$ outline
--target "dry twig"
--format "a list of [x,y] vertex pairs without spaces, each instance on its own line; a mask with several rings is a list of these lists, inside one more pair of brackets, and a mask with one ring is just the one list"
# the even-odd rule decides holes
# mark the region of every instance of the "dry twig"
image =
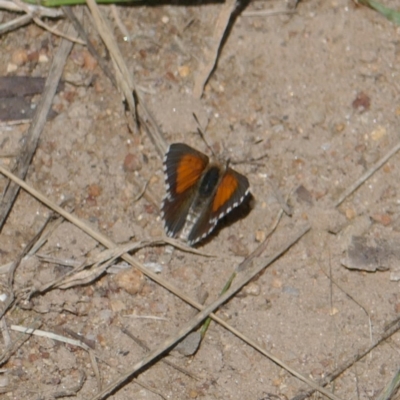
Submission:
[[215,67],[219,53],[221,44],[222,42],[232,14],[236,8],[237,3],[236,0],[226,0],[221,9],[216,21],[213,36],[213,44],[211,49],[206,48],[204,52],[205,62],[200,64],[198,74],[195,80],[193,91],[193,96],[196,98],[201,98],[206,83]]
[[349,196],[356,190],[368,179],[379,169],[394,155],[400,150],[400,141],[392,148],[377,162],[370,168],[358,179],[344,191],[336,201],[334,206],[337,207]]
[[[50,110],[52,101],[57,89],[58,84],[61,77],[65,62],[72,47],[72,42],[63,39],[55,55],[46,81],[44,90],[28,132],[26,142],[20,158],[18,161],[16,175],[24,180],[33,156],[36,150],[40,135],[46,122],[47,116]],[[5,191],[0,204],[0,232],[11,209],[20,187],[15,183],[11,183]],[[73,35],[73,28],[69,25],[65,31],[69,35]]]
[[[253,340],[247,337],[214,314],[209,312],[214,309],[224,302],[252,278],[247,276],[255,269],[250,267],[245,277],[239,281],[237,285],[231,289],[210,306],[205,309],[202,305],[192,299],[174,286],[146,268],[134,258],[127,254],[125,254],[120,257],[137,268],[150,278],[189,304],[201,311],[195,318],[191,320],[193,327],[208,316],[253,347],[280,365],[292,372],[298,377],[312,387],[316,387],[315,383],[304,377],[302,375],[291,369],[278,359],[270,354]],[[8,171],[0,166],[0,172],[10,178],[39,200],[71,222],[104,245],[110,248],[116,246],[109,239],[97,232],[80,220],[70,214],[49,200],[44,196]],[[273,257],[259,260],[262,266],[261,270],[271,263],[306,233],[311,228],[308,226],[298,234],[295,240],[290,241],[278,252]],[[179,332],[178,336],[174,340],[167,341],[164,349],[159,348],[151,353],[156,357],[165,352],[188,333],[189,324],[186,324]],[[136,364],[135,371],[131,371],[128,375],[130,376],[153,360],[153,358],[146,357],[140,367]],[[338,398],[321,388],[316,389],[332,399],[338,400]],[[94,398],[97,399],[103,398],[106,394],[113,390],[110,386],[102,392],[104,396]],[[126,378],[121,381],[115,383],[114,388],[118,386],[126,380]]]

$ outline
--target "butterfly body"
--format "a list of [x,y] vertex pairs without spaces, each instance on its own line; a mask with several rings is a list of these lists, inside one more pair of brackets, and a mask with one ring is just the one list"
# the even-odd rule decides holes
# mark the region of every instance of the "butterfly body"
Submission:
[[169,148],[164,159],[164,167],[166,187],[166,194],[163,200],[161,209],[167,235],[174,237],[178,237],[192,245],[206,237],[215,227],[218,220],[240,204],[249,193],[249,183],[246,177],[235,171],[226,164],[210,163],[209,158],[204,154],[183,143],[173,143]]

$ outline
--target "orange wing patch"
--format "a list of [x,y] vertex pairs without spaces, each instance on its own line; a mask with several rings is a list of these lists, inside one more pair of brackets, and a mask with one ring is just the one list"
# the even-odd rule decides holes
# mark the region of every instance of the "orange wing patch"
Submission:
[[212,206],[212,211],[215,213],[221,207],[230,199],[237,188],[238,182],[235,176],[226,172],[219,185],[214,198]]
[[188,154],[183,156],[179,163],[177,168],[176,185],[176,191],[178,194],[182,193],[197,183],[207,164],[205,162],[202,158],[197,157],[192,154]]

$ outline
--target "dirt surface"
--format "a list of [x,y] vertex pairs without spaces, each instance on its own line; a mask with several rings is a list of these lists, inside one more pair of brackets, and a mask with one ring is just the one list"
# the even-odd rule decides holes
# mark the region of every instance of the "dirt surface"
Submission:
[[[337,208],[334,200],[399,141],[400,28],[366,7],[356,7],[351,0],[301,0],[294,15],[256,16],[238,15],[229,30],[216,67],[200,101],[192,98],[192,87],[206,48],[212,44],[213,26],[222,4],[118,7],[120,17],[131,36],[128,42],[114,23],[109,7],[101,7],[110,20],[123,54],[148,105],[169,142],[182,141],[207,153],[191,114],[195,111],[215,152],[236,162],[266,156],[256,163],[240,163],[234,167],[250,179],[253,198],[241,219],[222,221],[215,234],[196,248],[217,257],[208,258],[175,250],[171,255],[164,247],[147,247],[134,255],[197,301],[213,302],[237,264],[255,248],[271,228],[281,207],[278,197],[287,198],[294,215],[284,215],[264,255],[270,255],[308,221],[313,228],[297,244],[218,311],[218,315],[300,373],[317,381],[373,342],[400,313],[398,267],[400,172],[399,155],[395,156]],[[75,45],[64,70],[65,87],[56,97],[53,109],[59,114],[46,125],[26,181],[57,204],[65,200],[76,216],[119,244],[129,241],[158,238],[164,232],[158,206],[165,191],[161,159],[146,134],[132,135],[122,99],[83,46]],[[70,337],[66,328],[94,344],[103,387],[144,356],[145,351],[120,329],[126,329],[153,349],[195,314],[195,310],[149,279],[126,272],[105,273],[92,284],[48,291],[18,305],[6,315],[6,326],[39,324],[42,330]],[[213,322],[196,355],[187,358],[175,351],[166,358],[191,373],[191,377],[159,361],[110,397],[114,399],[243,399],[290,398],[309,387],[220,326]],[[44,337],[30,337],[2,367],[1,385],[7,388],[4,399],[49,399],[58,393],[75,388],[84,370],[86,379],[76,399],[90,399],[99,390],[95,370],[86,350]],[[22,262],[15,273],[15,291],[37,288],[72,270],[62,262],[81,262],[102,249],[97,242],[66,221],[59,226],[36,255],[53,257],[49,263],[35,255]],[[60,39],[32,24],[0,37],[0,76],[45,76]],[[341,399],[374,399],[398,368],[400,338],[397,333],[340,376],[330,388]],[[50,211],[27,193],[21,192],[0,235],[0,266],[13,262],[42,226]],[[0,164],[11,169],[22,146],[28,125],[2,123],[0,130]],[[252,2],[243,11],[286,8],[285,1]],[[145,183],[157,199],[156,205],[137,195],[142,191],[134,181]],[[0,294],[9,294],[6,267],[1,267]],[[2,12],[0,18],[5,23],[16,15]],[[21,339],[21,334],[10,330],[11,342]],[[100,37],[93,35],[96,47],[102,50]],[[386,6],[398,7],[397,1],[387,1]],[[0,178],[1,191],[7,180]],[[8,349],[3,338],[2,353]]]

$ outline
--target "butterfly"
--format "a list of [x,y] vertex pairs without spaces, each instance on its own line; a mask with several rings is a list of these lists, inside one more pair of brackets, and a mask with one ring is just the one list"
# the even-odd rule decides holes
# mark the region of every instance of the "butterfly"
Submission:
[[186,242],[191,246],[202,240],[211,233],[216,226],[218,221],[233,209],[241,204],[251,191],[248,179],[243,175],[230,168],[228,162],[224,165],[210,161],[208,156],[183,143],[174,143],[169,146],[164,158],[163,167],[165,176],[166,194],[162,202],[161,211],[167,235],[171,237],[178,237]]

